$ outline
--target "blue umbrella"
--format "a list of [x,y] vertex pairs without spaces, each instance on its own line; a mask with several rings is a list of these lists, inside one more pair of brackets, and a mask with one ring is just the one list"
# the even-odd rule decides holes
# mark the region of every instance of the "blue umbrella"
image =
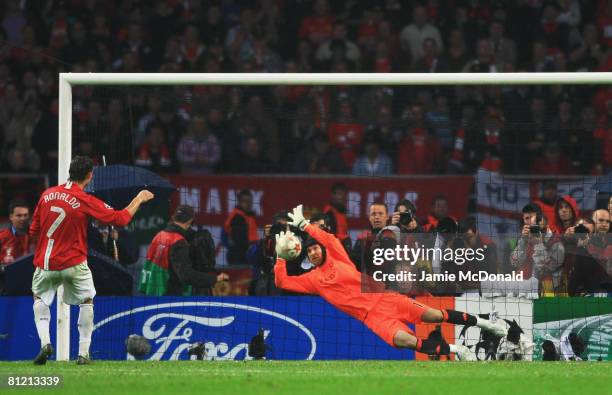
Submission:
[[594,189],[598,191],[598,192],[607,193],[612,193],[612,172],[610,172],[606,175],[601,177],[597,177],[597,181],[594,186]]
[[110,165],[105,167],[97,166],[94,169],[92,182],[85,189],[85,191],[98,197],[116,209],[120,209],[128,205],[133,198],[143,189],[147,189],[155,194],[155,200],[160,199],[168,200],[176,189],[169,181],[150,171],[143,168],[124,165]]

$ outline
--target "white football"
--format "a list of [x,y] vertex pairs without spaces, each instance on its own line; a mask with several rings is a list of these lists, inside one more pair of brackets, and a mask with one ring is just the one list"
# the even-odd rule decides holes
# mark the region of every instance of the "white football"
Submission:
[[302,248],[300,240],[295,235],[292,234],[288,235],[284,235],[279,238],[276,244],[276,252],[278,257],[282,258],[286,260],[291,260],[297,258],[300,254]]

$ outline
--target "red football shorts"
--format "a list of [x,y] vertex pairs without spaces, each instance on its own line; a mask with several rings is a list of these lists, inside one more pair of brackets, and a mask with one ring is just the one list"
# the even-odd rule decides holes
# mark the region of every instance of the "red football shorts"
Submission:
[[377,304],[368,313],[364,321],[365,325],[388,344],[395,347],[393,339],[398,330],[402,330],[409,333],[414,333],[408,327],[406,323],[418,324],[422,322],[421,318],[424,312],[430,307],[404,295],[393,293],[389,293],[383,295]]

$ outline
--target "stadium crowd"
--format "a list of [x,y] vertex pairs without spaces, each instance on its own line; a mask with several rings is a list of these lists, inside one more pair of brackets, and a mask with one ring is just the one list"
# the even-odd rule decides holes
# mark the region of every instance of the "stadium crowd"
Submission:
[[[612,2],[604,0],[440,1],[358,1],[222,0],[211,2],[192,0],[124,1],[14,0],[3,2],[0,35],[0,116],[3,170],[18,173],[54,170],[57,157],[57,72],[70,72],[405,72],[609,71],[612,67]],[[601,174],[612,167],[612,91],[607,87],[511,86],[434,88],[277,86],[267,88],[194,86],[163,89],[82,87],[74,90],[75,151],[99,158],[103,153],[113,162],[134,163],[157,171],[199,174],[222,173],[288,173],[380,175],[470,173],[480,167],[516,174]]]
[[[288,72],[409,72],[612,71],[612,1],[543,0],[366,1],[292,0],[146,1],[10,0],[3,3],[0,30],[0,168],[5,172],[19,174],[54,172],[57,162],[57,72]],[[110,163],[131,163],[161,173],[200,174],[233,173],[284,173],[381,175],[402,174],[471,174],[480,168],[511,174],[603,174],[612,169],[612,89],[606,86],[372,87],[339,86],[319,87],[297,86],[254,87],[200,86],[152,88],[83,86],[73,88],[74,153],[92,156],[99,164],[103,154]],[[539,225],[542,234],[565,235],[582,223],[589,233],[606,233],[601,213],[582,219],[573,203],[556,195],[556,190],[533,206],[522,213],[536,213],[524,225]],[[262,240],[252,232],[254,223],[243,215],[246,210],[234,211],[223,228],[229,240],[229,264],[250,264],[263,274],[269,269],[269,235],[275,232],[271,223]],[[369,247],[364,243],[387,224],[398,225],[399,217],[386,211],[371,219],[372,231],[353,244],[346,234],[346,224],[335,214],[342,199],[337,198],[314,219],[340,236],[359,267]],[[557,274],[570,258],[600,255],[602,270],[612,252],[606,247],[570,254],[588,244],[568,246],[564,236],[548,238],[555,251],[540,269],[558,291]],[[439,220],[450,231],[478,234],[473,219],[447,218],[442,197],[434,202],[430,217],[413,223],[426,234],[439,230]],[[527,243],[531,236],[498,249],[504,257],[490,257],[497,271],[501,262],[509,262],[516,268],[533,266],[535,245]],[[10,178],[10,188],[1,188],[1,206],[9,207],[10,192],[40,187]],[[96,234],[102,253],[112,255],[112,239],[126,240],[114,233]],[[462,242],[485,243],[489,240],[461,237]],[[267,289],[274,285],[267,279],[256,287]],[[273,222],[286,220],[280,212]],[[11,234],[20,235],[17,224]]]

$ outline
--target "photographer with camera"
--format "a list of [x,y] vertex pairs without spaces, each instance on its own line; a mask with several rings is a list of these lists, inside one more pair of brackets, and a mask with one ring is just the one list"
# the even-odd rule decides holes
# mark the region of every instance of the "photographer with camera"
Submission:
[[580,218],[575,225],[568,228],[565,233],[564,242],[566,253],[564,264],[564,271],[567,277],[567,292],[569,296],[581,296],[585,294],[592,293],[599,289],[600,281],[605,275],[601,267],[589,252],[588,249],[595,227],[594,223],[591,218]]
[[391,218],[391,224],[399,227],[402,232],[409,233],[423,233],[423,229],[419,224],[416,215],[416,208],[410,200],[406,199],[401,199],[396,205],[395,210]]
[[[416,207],[409,199],[402,199],[396,205],[394,212],[391,217],[391,225],[382,229],[385,230],[390,230],[394,232],[385,232],[381,231],[377,237],[380,243],[384,243],[393,248],[399,244],[402,248],[406,245],[412,248],[419,248],[423,246],[432,247],[434,239],[431,234],[425,234],[416,216]],[[432,263],[428,260],[418,260],[415,264],[399,261],[394,261],[393,266],[387,269],[397,273],[404,271],[416,273],[417,278],[421,278],[421,272],[432,273]],[[388,285],[389,288],[401,293],[415,295],[430,294],[426,286],[434,284],[426,284],[422,282],[411,283],[405,282],[401,283],[395,282]],[[393,237],[392,242],[388,243],[389,237]]]
[[275,237],[282,232],[287,230],[287,223],[289,219],[286,211],[279,211],[274,215],[272,224],[266,224],[264,227],[264,237],[260,240],[249,247],[246,253],[247,263],[253,268],[253,278],[249,287],[249,295],[256,296],[268,296],[279,295],[283,292],[274,285],[273,267],[276,260],[275,245]]
[[559,288],[563,271],[563,264],[565,257],[565,249],[560,237],[554,234],[548,225],[546,218],[537,204],[530,203],[522,208],[522,224],[520,236],[516,246],[510,256],[510,265],[523,274],[525,280],[535,276],[539,281],[541,295],[554,295],[554,290]]

